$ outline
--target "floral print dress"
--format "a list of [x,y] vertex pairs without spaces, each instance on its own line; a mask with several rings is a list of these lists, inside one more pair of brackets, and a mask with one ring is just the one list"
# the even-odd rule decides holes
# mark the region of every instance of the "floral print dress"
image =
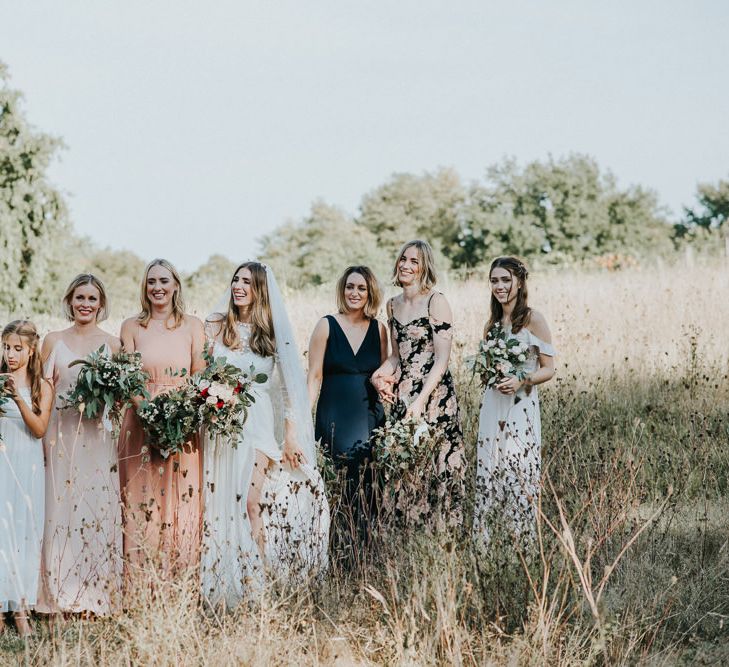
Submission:
[[[462,525],[462,503],[464,496],[465,461],[463,433],[461,427],[454,384],[450,371],[446,370],[438,384],[429,397],[422,416],[438,444],[435,479],[431,483],[430,512],[439,524],[442,517],[449,526]],[[404,324],[397,319],[392,312],[392,305],[388,303],[389,324],[392,328],[397,342],[400,363],[395,375],[396,380],[394,390],[396,401],[390,416],[390,420],[400,420],[404,418],[408,406],[416,400],[435,361],[434,336],[441,336],[451,339],[451,323],[439,321],[430,315],[430,304],[431,296],[428,302],[428,314]]]

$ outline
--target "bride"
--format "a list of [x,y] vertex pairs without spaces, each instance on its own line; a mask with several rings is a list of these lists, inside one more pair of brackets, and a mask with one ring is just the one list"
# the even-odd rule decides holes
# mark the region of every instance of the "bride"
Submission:
[[326,566],[329,525],[329,510],[321,478],[316,467],[316,452],[305,377],[281,294],[271,270],[259,262],[245,262],[236,269],[222,307],[208,318],[206,325],[212,356],[225,358],[247,374],[266,374],[265,383],[252,385],[255,401],[249,410],[242,432],[235,443],[225,436],[205,439],[204,478],[203,547],[201,562],[202,593],[211,604],[231,607],[260,590],[265,578],[284,581],[314,575]]

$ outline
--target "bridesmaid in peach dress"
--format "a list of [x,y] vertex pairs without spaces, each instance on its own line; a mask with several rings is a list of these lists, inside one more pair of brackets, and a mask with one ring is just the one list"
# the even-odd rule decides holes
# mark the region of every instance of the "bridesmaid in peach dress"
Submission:
[[103,346],[110,355],[120,350],[120,340],[100,329],[98,323],[107,317],[107,301],[103,284],[92,274],[80,274],[70,283],[63,300],[64,313],[73,326],[47,334],[43,342],[42,353],[46,376],[53,381],[58,399],[44,443],[46,464],[45,477],[45,510],[40,585],[36,610],[42,613],[81,612],[104,616],[115,610],[120,590],[122,567],[122,538],[119,481],[116,443],[98,420],[84,419],[76,410],[61,410],[63,403],[59,398],[75,385],[80,367],[68,365]]
[[[163,458],[159,452],[145,442],[145,434],[134,409],[127,410],[122,427],[119,446],[120,474],[125,514],[124,554],[129,570],[141,567],[149,560],[158,561],[164,572],[177,572],[196,565],[199,557],[201,518],[201,487],[202,453],[195,439],[193,450]],[[155,259],[146,268],[141,288],[141,311],[139,315],[128,319],[122,324],[121,337],[124,350],[141,352],[144,369],[150,374],[149,394],[155,396],[184,382],[186,378],[172,374],[183,369],[194,373],[205,367],[203,353],[205,342],[204,326],[199,319],[184,312],[179,274],[167,260]]]

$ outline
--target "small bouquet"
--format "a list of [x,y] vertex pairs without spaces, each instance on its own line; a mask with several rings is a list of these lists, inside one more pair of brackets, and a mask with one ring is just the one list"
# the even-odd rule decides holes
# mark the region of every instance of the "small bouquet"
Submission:
[[255,399],[252,389],[253,383],[264,383],[269,378],[264,373],[256,373],[252,365],[249,373],[242,373],[238,367],[227,362],[225,357],[213,357],[206,355],[208,366],[202,371],[189,379],[189,383],[195,393],[200,423],[204,426],[211,437],[225,435],[231,439],[233,446],[237,446],[237,435],[241,432],[248,414],[248,409]]
[[110,419],[116,430],[119,428],[124,411],[131,403],[132,396],[148,397],[146,386],[149,376],[142,368],[141,353],[119,352],[111,356],[105,353],[105,347],[103,346],[85,358],[74,361],[69,366],[81,365],[75,386],[62,397],[64,409],[71,408],[78,410],[85,418],[94,419],[103,416],[104,420]]
[[372,431],[373,453],[373,458],[386,483],[391,479],[401,477],[409,472],[424,469],[423,463],[431,453],[431,440],[428,425],[424,422],[408,419],[402,420],[388,421],[381,427]]
[[136,412],[143,425],[149,444],[155,448],[166,458],[173,454],[184,451],[185,446],[191,443],[195,431],[199,428],[200,420],[198,411],[199,405],[198,396],[192,385],[188,382],[169,392],[160,394],[152,399],[144,400]]
[[7,381],[10,376],[6,374],[0,376],[0,417],[6,415],[3,407],[10,399],[10,394],[6,387]]
[[488,332],[486,338],[480,342],[478,353],[465,359],[466,363],[472,370],[474,376],[478,376],[484,387],[492,387],[507,377],[515,377],[520,380],[524,379],[526,372],[523,367],[527,359],[528,345],[508,335],[498,321]]

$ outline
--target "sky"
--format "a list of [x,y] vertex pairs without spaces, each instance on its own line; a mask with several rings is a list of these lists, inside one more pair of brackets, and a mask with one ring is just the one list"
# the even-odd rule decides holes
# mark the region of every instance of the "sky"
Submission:
[[729,177],[729,4],[723,0],[542,1],[326,0],[147,0],[65,1],[0,0],[0,59],[10,68],[11,86],[24,92],[27,116],[38,129],[63,138],[67,147],[50,168],[51,179],[67,196],[75,229],[100,245],[133,250],[144,259],[165,256],[185,270],[193,270],[216,252],[236,261],[256,257],[259,238],[284,222],[304,218],[314,200],[322,199],[354,214],[362,197],[397,172],[419,173],[452,166],[467,182],[484,177],[486,167],[510,156],[522,163],[579,152],[590,154],[624,186],[637,184],[654,189],[674,217],[693,202],[697,184]]

